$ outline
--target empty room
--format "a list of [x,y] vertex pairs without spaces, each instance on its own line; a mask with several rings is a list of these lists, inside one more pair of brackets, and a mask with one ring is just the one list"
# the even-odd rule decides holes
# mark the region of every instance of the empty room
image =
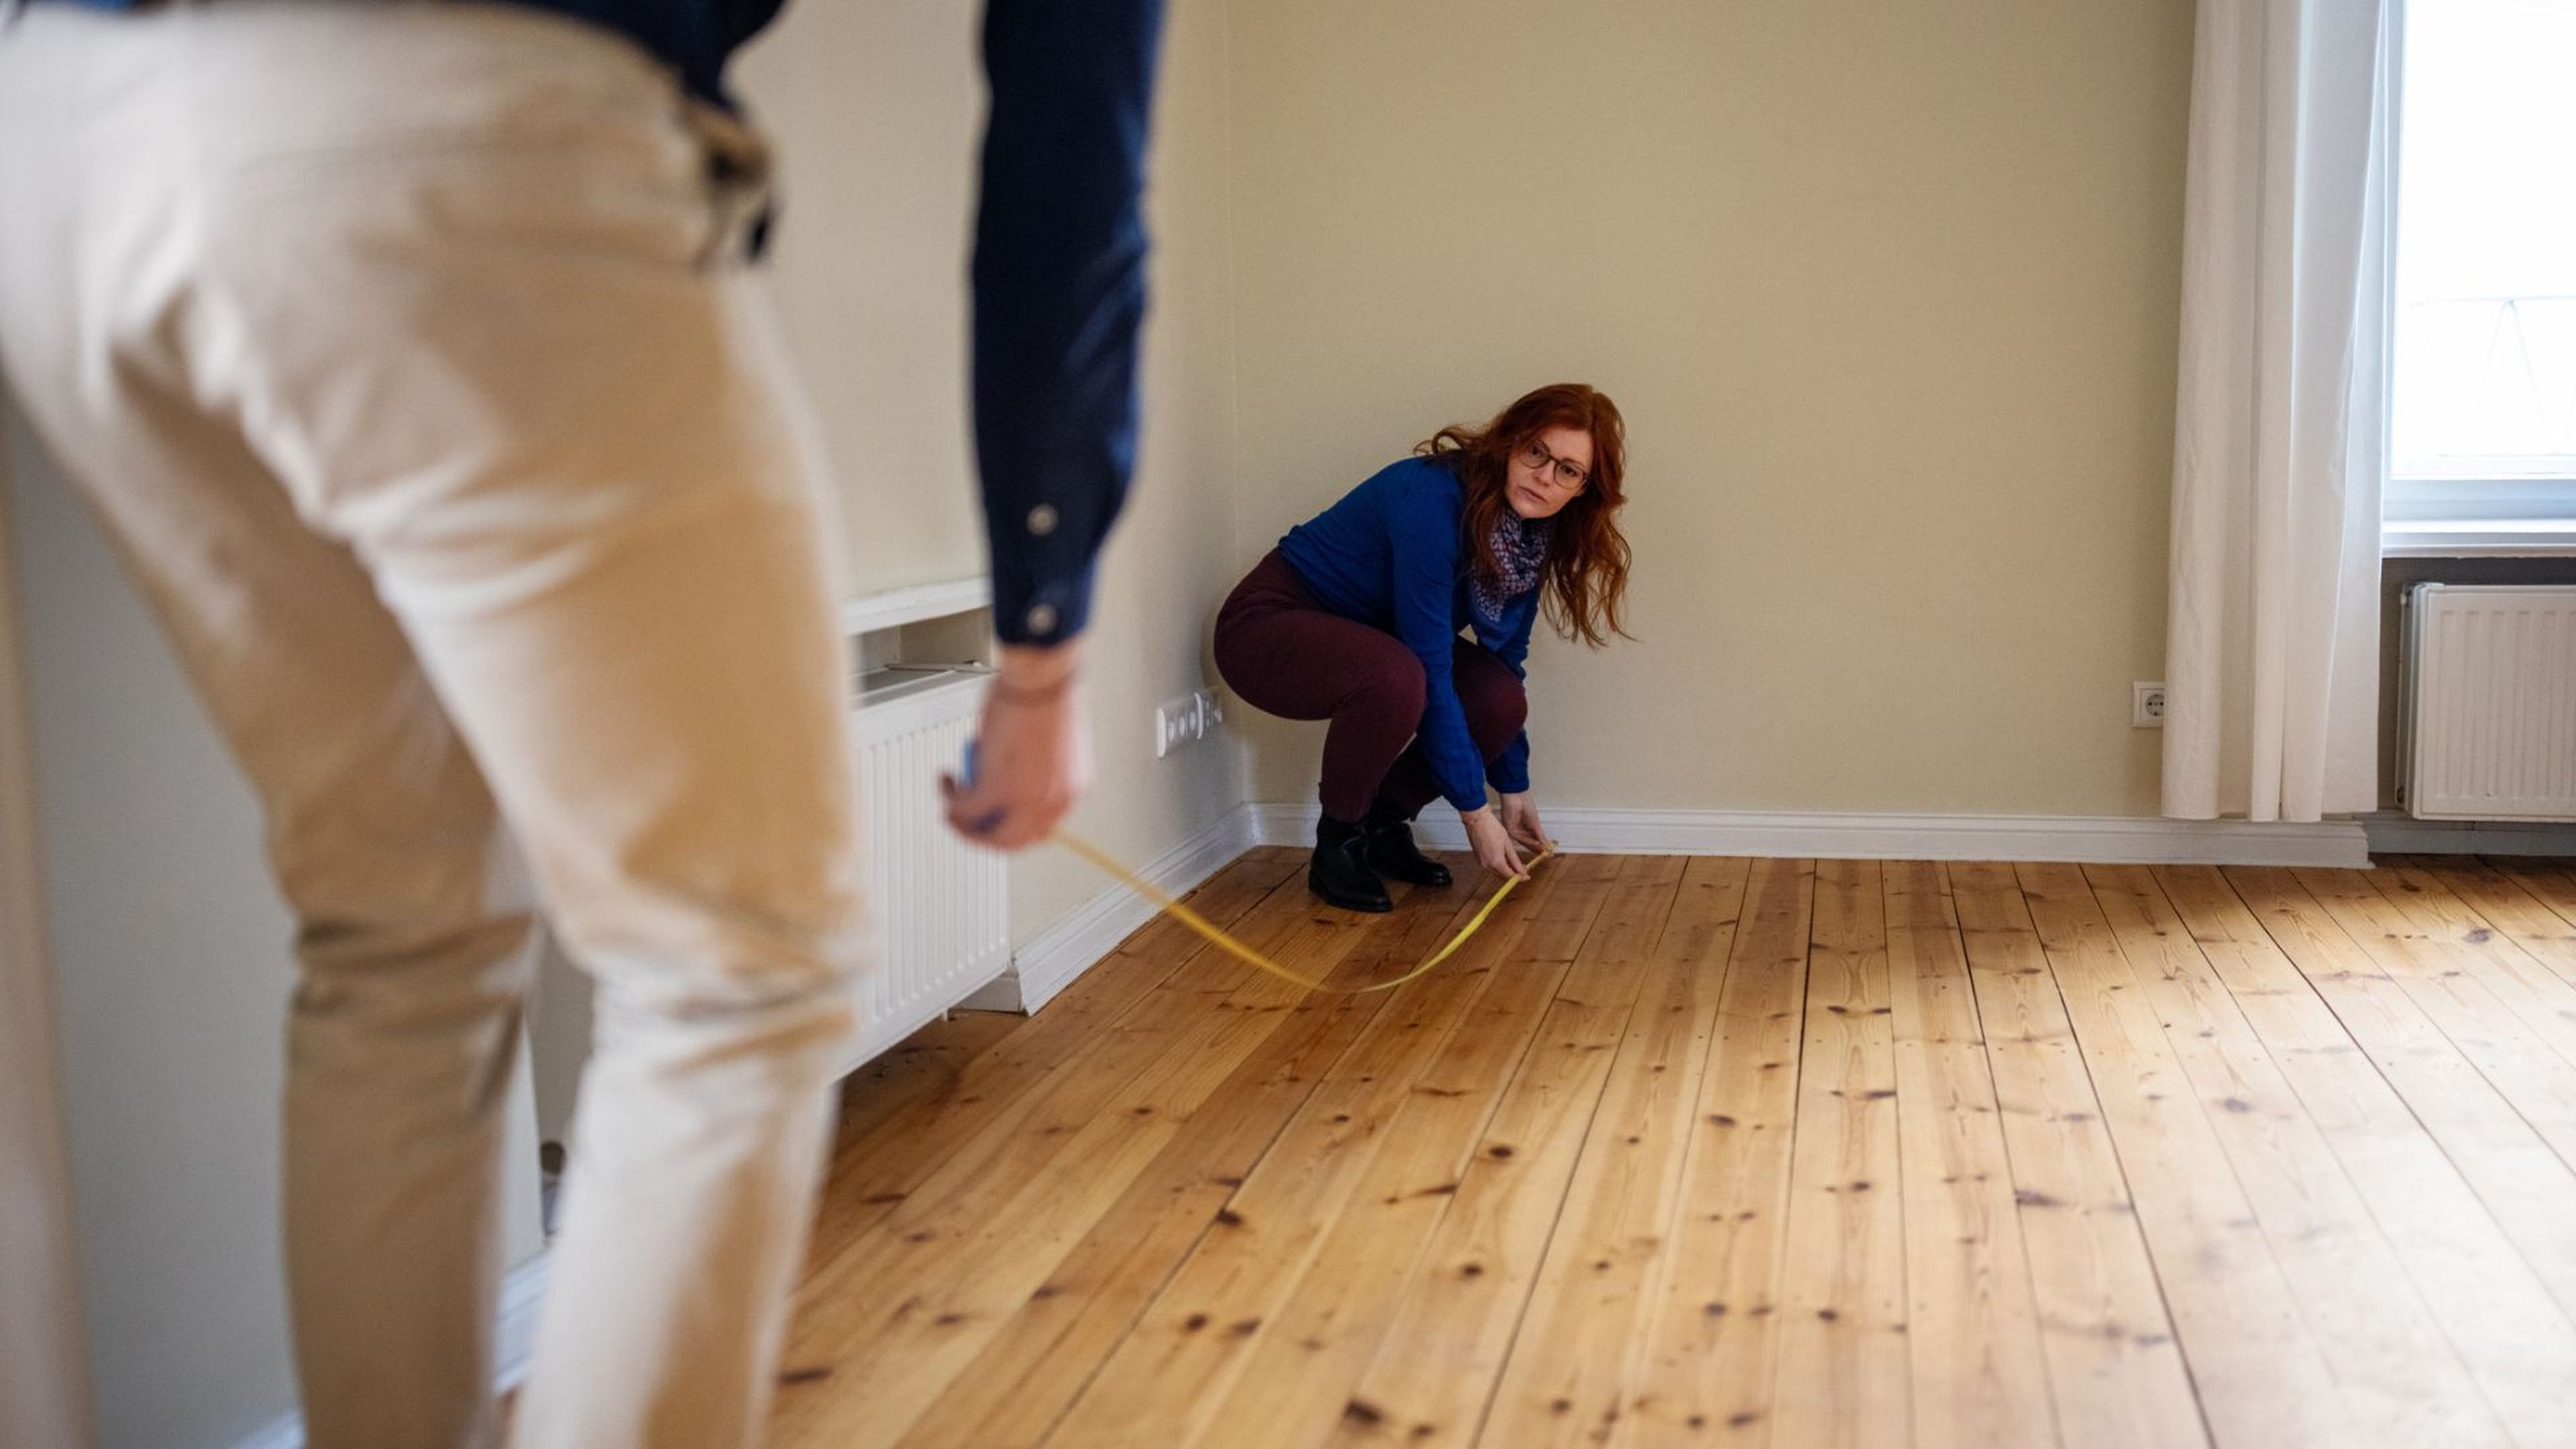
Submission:
[[12,1449],[1252,1449],[1387,1445],[1914,1449],[2576,1446],[2576,169],[2576,8],[2559,0],[325,0],[0,0],[0,1445]]

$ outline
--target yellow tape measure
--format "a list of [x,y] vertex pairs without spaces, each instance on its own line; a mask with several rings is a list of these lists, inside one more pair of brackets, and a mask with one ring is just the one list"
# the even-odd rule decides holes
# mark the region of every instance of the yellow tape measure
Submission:
[[[1246,946],[1178,900],[1145,881],[1096,846],[1070,833],[1059,831],[1051,838],[1147,899],[1223,951],[1263,971],[1307,989],[1353,995],[1392,989],[1423,976],[1451,956],[1474,934],[1521,881],[1510,879],[1444,947],[1405,975],[1356,988],[1334,987],[1287,969]],[[1555,855],[1553,848],[1525,862],[1531,868]]]

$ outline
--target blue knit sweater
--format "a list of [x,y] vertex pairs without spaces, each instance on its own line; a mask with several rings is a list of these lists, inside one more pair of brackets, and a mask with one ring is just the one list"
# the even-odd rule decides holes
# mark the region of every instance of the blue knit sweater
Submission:
[[1426,702],[1417,735],[1446,798],[1463,812],[1486,805],[1485,783],[1507,794],[1528,789],[1528,738],[1525,730],[1488,768],[1471,738],[1453,680],[1453,645],[1463,628],[1522,679],[1541,589],[1534,587],[1507,599],[1499,618],[1480,615],[1471,590],[1473,555],[1463,541],[1464,489],[1451,463],[1441,457],[1411,457],[1380,470],[1316,518],[1291,530],[1280,542],[1280,553],[1333,613],[1391,632],[1420,659],[1426,679]]

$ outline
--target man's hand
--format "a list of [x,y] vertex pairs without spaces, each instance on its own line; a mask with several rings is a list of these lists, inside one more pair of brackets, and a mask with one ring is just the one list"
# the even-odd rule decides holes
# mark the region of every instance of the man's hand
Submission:
[[996,850],[1017,850],[1046,839],[1091,785],[1091,731],[1083,724],[1079,641],[1071,640],[1045,649],[1003,645],[1001,668],[984,696],[984,715],[976,730],[975,778],[971,784],[943,775],[938,786],[948,800],[948,822],[961,836]]

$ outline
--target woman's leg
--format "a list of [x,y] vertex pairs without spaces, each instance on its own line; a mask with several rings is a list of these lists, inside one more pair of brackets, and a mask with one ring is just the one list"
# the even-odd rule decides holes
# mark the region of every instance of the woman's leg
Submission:
[[1310,889],[1334,906],[1382,913],[1393,908],[1383,882],[1366,860],[1360,817],[1419,723],[1426,684],[1419,661],[1387,633],[1323,610],[1289,565],[1274,552],[1247,576],[1221,610],[1215,632],[1219,672],[1239,696],[1259,709],[1288,718],[1330,720],[1322,766],[1322,811],[1308,877]]
[[1239,697],[1260,710],[1289,719],[1330,721],[1322,762],[1321,801],[1327,818],[1356,825],[1417,729],[1424,705],[1425,676],[1417,659],[1394,636],[1320,608],[1288,565],[1274,553],[1244,579],[1218,614],[1214,655],[1222,678]]
[[[1493,761],[1519,735],[1527,715],[1526,686],[1493,653],[1476,644],[1460,640],[1453,654],[1453,683],[1481,758]],[[1443,793],[1417,740],[1397,756],[1368,810],[1371,820],[1393,822],[1410,820]]]

